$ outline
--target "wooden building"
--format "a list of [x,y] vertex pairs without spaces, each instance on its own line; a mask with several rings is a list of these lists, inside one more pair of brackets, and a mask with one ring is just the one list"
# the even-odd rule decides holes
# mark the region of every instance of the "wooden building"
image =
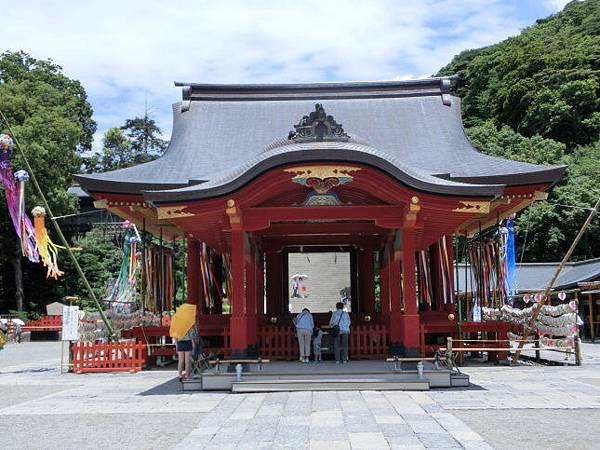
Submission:
[[[565,166],[541,166],[489,156],[478,152],[469,142],[462,127],[459,98],[450,95],[451,78],[434,78],[410,81],[271,85],[215,85],[180,83],[184,98],[173,106],[174,122],[171,142],[163,157],[145,164],[111,172],[77,177],[82,187],[96,199],[96,204],[163,236],[188,239],[188,301],[199,305],[201,328],[222,335],[225,353],[232,355],[259,354],[273,358],[292,358],[295,349],[290,330],[287,253],[303,251],[349,251],[351,256],[352,322],[350,350],[354,358],[380,357],[390,353],[417,354],[426,350],[424,336],[427,329],[453,329],[448,317],[454,307],[452,235],[482,229],[544,197],[545,191],[562,177]],[[224,263],[230,276],[230,314],[223,314],[218,294],[208,292],[201,279],[200,255],[205,244],[214,255],[209,284],[220,285],[220,266]],[[434,298],[427,304],[418,301],[416,251],[429,249]]]

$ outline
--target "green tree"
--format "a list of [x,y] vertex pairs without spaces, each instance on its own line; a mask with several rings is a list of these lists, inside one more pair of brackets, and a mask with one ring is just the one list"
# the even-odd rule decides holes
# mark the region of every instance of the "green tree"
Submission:
[[[0,107],[19,139],[44,192],[55,214],[70,213],[76,211],[76,202],[66,191],[72,181],[72,174],[78,171],[81,163],[80,153],[90,149],[95,126],[85,91],[78,81],[69,79],[61,73],[61,68],[50,60],[37,60],[22,52],[8,52],[0,55]],[[0,236],[0,265],[3,273],[12,275],[2,277],[2,309],[16,308],[22,311],[27,303],[41,305],[56,299],[61,287],[61,282],[45,281],[45,271],[40,266],[26,263],[23,267],[15,232],[12,227],[6,206],[1,206],[0,211],[0,226],[3,231]],[[28,186],[27,197],[27,209],[40,204],[40,200],[32,190],[32,186]],[[16,171],[24,167],[21,157],[16,151],[11,158]],[[8,132],[5,122],[0,124],[0,132]],[[1,204],[5,205],[4,197]]]
[[85,159],[84,163],[85,171],[89,173],[109,171],[124,168],[154,160],[162,154],[168,143],[160,137],[161,131],[152,118],[146,113],[144,116],[126,120],[125,125],[109,129],[104,133],[102,150]]
[[[89,282],[92,287],[97,298],[101,299],[105,297],[107,284],[110,278],[115,277],[118,273],[121,262],[121,250],[114,242],[110,234],[108,234],[100,228],[94,228],[82,237],[75,240],[74,245],[80,249],[77,253],[77,258],[84,271]],[[79,277],[72,276],[67,279],[65,289],[70,295],[75,295],[80,297],[80,306],[90,309],[95,309],[95,305],[88,295],[85,287]],[[65,272],[74,274],[75,270],[70,260],[65,261],[64,268]]]
[[96,172],[101,172],[114,170],[131,166],[136,164],[136,156],[131,142],[124,134],[121,128],[115,127],[107,130],[104,135],[103,140],[103,148],[101,152],[93,155],[86,160],[87,171],[91,173]]
[[149,161],[161,155],[167,147],[167,142],[161,138],[161,131],[154,121],[146,112],[143,117],[137,117],[133,119],[128,119],[125,124],[121,128],[130,139],[137,158],[139,163]]
[[[600,0],[570,2],[562,12],[541,20],[516,36],[489,47],[462,52],[440,71],[440,75],[459,74],[453,91],[462,98],[464,121],[467,133],[473,144],[485,153],[537,164],[568,164],[569,168],[565,177],[551,191],[548,202],[535,204],[522,212],[517,219],[518,254],[526,261],[556,261],[562,257],[588,213],[584,208],[592,206],[597,198],[600,185],[598,163],[600,156],[600,67],[598,63],[600,52]],[[574,259],[582,259],[600,256],[600,229],[596,218],[574,253]]]

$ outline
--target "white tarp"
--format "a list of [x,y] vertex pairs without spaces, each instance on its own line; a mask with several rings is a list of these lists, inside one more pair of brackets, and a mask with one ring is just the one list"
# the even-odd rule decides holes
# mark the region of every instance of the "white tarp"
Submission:
[[74,341],[79,339],[79,306],[68,306],[64,305],[62,312],[62,340]]

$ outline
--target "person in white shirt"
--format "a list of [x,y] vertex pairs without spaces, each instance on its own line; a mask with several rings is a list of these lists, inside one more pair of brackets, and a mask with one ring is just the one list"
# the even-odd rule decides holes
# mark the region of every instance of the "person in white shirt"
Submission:
[[296,328],[297,336],[299,344],[300,362],[308,363],[311,349],[311,341],[314,325],[313,316],[307,308],[304,308],[301,313],[297,315],[294,321]]
[[336,304],[336,310],[332,314],[329,324],[332,327],[338,326],[339,330],[338,334],[334,336],[333,342],[334,346],[334,353],[337,364],[342,363],[348,363],[348,343],[351,321],[349,313],[344,310],[344,305],[341,301]]

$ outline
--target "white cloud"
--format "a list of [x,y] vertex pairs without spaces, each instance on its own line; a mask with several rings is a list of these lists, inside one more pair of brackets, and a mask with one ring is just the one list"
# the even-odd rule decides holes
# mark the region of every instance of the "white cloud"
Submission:
[[545,7],[550,11],[553,12],[557,12],[562,11],[562,10],[566,4],[572,1],[573,0],[544,0]]
[[413,77],[436,72],[461,50],[491,44],[514,34],[528,24],[519,19],[518,7],[510,7],[500,0],[410,0],[266,1],[156,1],[147,0],[63,1],[59,2],[4,0],[3,17],[3,47],[7,50],[23,50],[38,58],[50,57],[63,66],[66,74],[82,81],[92,100],[100,130],[121,125],[125,119],[143,112],[145,94],[155,109],[155,116],[163,130],[169,133],[171,118],[170,104],[180,98],[180,90],[173,87],[173,80],[222,83],[275,82],[300,82],[334,80],[376,80]]

